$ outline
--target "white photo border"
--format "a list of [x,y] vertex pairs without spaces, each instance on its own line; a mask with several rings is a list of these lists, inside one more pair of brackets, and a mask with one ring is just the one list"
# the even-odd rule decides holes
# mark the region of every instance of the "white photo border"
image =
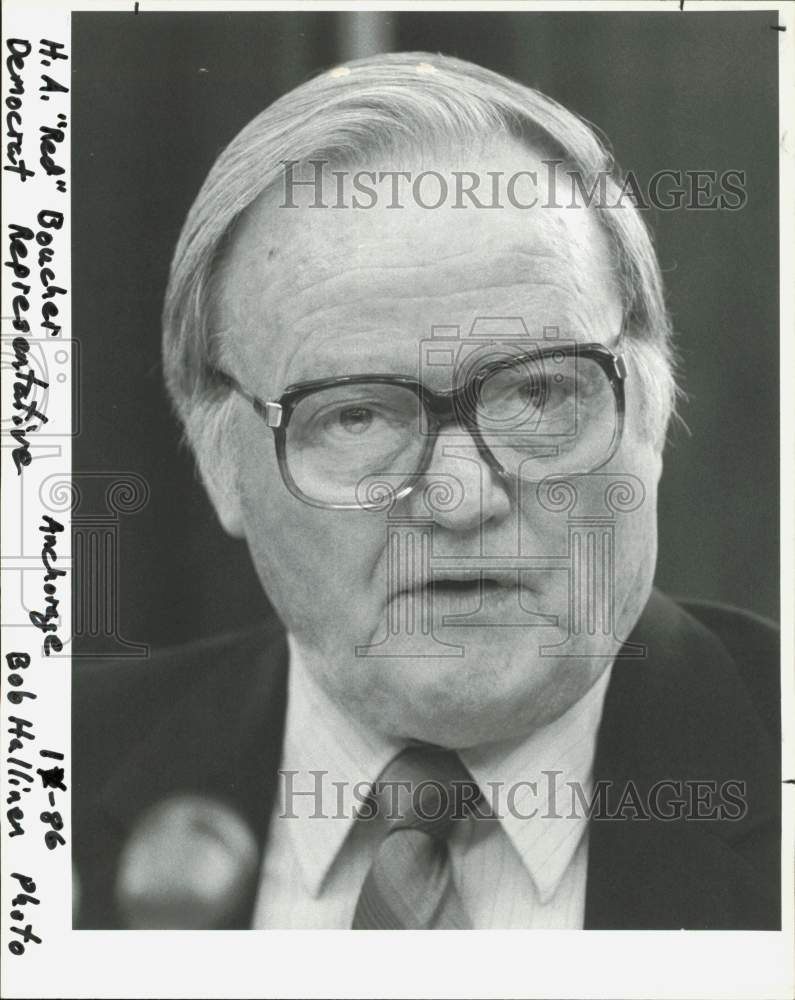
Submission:
[[[782,875],[783,923],[781,932],[599,931],[488,931],[466,940],[457,934],[321,931],[138,932],[72,931],[69,792],[55,792],[55,806],[46,804],[47,790],[35,785],[19,800],[25,808],[25,834],[11,838],[5,821],[2,830],[2,995],[18,997],[573,997],[787,997],[793,994],[793,870],[789,863],[795,834],[795,785],[784,783]],[[65,3],[10,0],[4,6],[4,64],[8,39],[29,39],[31,52],[23,58],[25,150],[31,157],[40,126],[67,117],[54,157],[67,168],[63,175],[39,172],[22,184],[18,175],[4,174],[3,225],[6,260],[8,226],[14,222],[51,235],[57,282],[68,291],[59,300],[59,333],[41,332],[31,319],[31,350],[51,378],[45,424],[28,438],[35,460],[16,473],[8,412],[15,376],[11,302],[19,291],[12,268],[3,268],[3,427],[2,590],[3,652],[26,650],[31,662],[20,673],[37,698],[9,705],[9,669],[3,659],[3,721],[28,709],[36,739],[18,753],[36,768],[56,766],[58,759],[41,757],[41,750],[64,754],[65,784],[70,787],[70,657],[42,655],[41,639],[58,631],[38,632],[21,615],[22,608],[45,606],[42,518],[48,513],[60,523],[49,552],[68,573],[55,579],[60,617],[68,623],[71,615],[70,537],[71,405],[67,382],[57,377],[71,370],[70,200],[86,193],[70,189],[70,94],[54,90],[44,102],[38,89],[42,72],[69,83],[72,11],[191,11],[389,10],[412,11],[634,11],[639,13],[678,10],[679,1],[638,3],[379,2],[295,3],[217,2]],[[790,374],[795,370],[795,314],[793,307],[795,173],[793,108],[795,9],[786,3],[686,3],[684,12],[770,10],[785,30],[779,32],[781,380],[781,550],[783,778],[795,778],[794,680],[795,624],[795,406]],[[11,932],[11,898],[21,891],[13,871],[34,878],[39,904],[25,907],[22,925],[30,923],[41,944],[28,943],[22,956],[9,953],[9,943],[24,938]],[[66,846],[46,847],[41,811],[57,811],[63,816]],[[32,288],[27,316],[40,319],[43,304],[39,268],[31,266]],[[45,67],[41,39],[61,42],[69,59]],[[2,799],[14,789],[4,747]],[[38,220],[42,211],[63,213],[63,225]],[[8,68],[4,70],[4,97],[12,91]]]

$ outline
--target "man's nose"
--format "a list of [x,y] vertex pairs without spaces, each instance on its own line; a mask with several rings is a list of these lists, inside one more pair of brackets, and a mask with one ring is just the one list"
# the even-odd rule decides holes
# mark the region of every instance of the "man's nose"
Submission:
[[511,501],[506,485],[480,453],[470,434],[463,432],[448,435],[440,434],[435,443],[434,450],[422,483],[410,498],[414,516],[430,515],[437,525],[455,531],[471,530],[491,520],[500,521],[510,513]]

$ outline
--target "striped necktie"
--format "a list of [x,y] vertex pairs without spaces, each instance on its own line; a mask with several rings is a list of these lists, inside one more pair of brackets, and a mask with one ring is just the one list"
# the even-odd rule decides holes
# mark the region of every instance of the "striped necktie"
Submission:
[[447,841],[456,820],[483,813],[485,806],[478,787],[454,752],[426,745],[409,747],[390,762],[374,784],[370,804],[388,821],[388,829],[369,870],[360,893],[352,924],[353,929],[464,929],[473,927],[453,883]]

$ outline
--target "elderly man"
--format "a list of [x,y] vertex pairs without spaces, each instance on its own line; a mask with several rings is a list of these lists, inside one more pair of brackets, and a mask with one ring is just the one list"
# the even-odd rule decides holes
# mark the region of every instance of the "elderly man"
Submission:
[[74,838],[81,927],[423,928],[772,928],[778,926],[777,641],[774,630],[749,614],[715,606],[677,604],[652,589],[656,555],[656,493],[666,429],[675,398],[670,332],[651,240],[596,137],[578,118],[537,92],[458,59],[403,52],[359,61],[323,74],[283,97],[250,123],[219,157],[189,213],[174,259],[163,321],[166,381],[221,524],[244,540],[280,623],[166,652],[145,666],[79,667],[75,692]]

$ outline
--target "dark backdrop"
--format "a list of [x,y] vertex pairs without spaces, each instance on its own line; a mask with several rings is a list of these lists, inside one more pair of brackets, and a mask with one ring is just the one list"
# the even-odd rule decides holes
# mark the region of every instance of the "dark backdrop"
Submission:
[[224,536],[196,479],[162,388],[159,366],[159,316],[171,252],[185,214],[216,154],[251,117],[283,92],[339,60],[388,48],[439,51],[469,59],[537,87],[598,126],[609,137],[620,164],[643,180],[661,168],[747,171],[748,204],[739,212],[648,212],[665,278],[690,400],[682,409],[691,433],[676,432],[667,453],[660,499],[659,585],[671,593],[725,600],[778,618],[778,402],[777,49],[776,12],[746,13],[388,13],[379,17],[333,13],[77,13],[73,15],[73,328],[80,345],[81,429],[74,442],[74,473],[135,472],[151,486],[145,507],[118,520],[119,631],[126,639],[158,646],[249,623],[267,607],[242,545]]

